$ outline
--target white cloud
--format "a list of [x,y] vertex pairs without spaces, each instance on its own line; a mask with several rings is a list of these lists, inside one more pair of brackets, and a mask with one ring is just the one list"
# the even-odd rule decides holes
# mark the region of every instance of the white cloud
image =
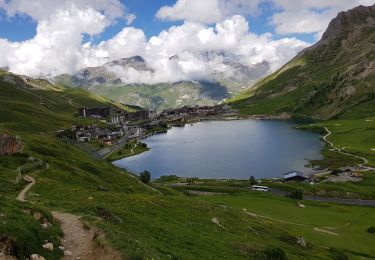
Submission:
[[126,8],[117,0],[64,0],[60,1],[50,0],[40,0],[36,1],[22,0],[7,1],[0,2],[0,7],[6,11],[7,15],[11,17],[17,14],[26,15],[32,17],[37,23],[36,34],[34,38],[20,42],[11,42],[4,39],[0,40],[0,49],[3,50],[0,59],[0,66],[7,66],[10,70],[20,74],[35,75],[54,75],[66,72],[73,72],[85,65],[86,60],[82,51],[82,41],[84,33],[93,36],[101,33],[118,18],[124,18],[129,17],[127,21],[134,20],[134,17],[127,13]]
[[368,0],[317,0],[313,1],[307,0],[257,0],[253,1],[243,0],[178,0],[174,6],[161,8],[157,16],[162,19],[184,19],[182,26],[173,26],[148,40],[142,30],[131,27],[126,27],[112,38],[97,44],[90,42],[83,42],[84,35],[98,36],[118,19],[124,19],[130,25],[136,17],[128,11],[119,0],[18,0],[8,1],[0,0],[0,8],[4,9],[9,17],[18,14],[30,16],[37,22],[37,33],[32,39],[20,42],[13,42],[0,38],[0,67],[8,67],[15,73],[37,76],[53,76],[64,73],[73,73],[87,66],[99,66],[109,61],[139,55],[143,57],[154,71],[137,71],[133,69],[121,70],[118,66],[110,69],[128,83],[153,83],[189,80],[206,79],[217,72],[231,73],[231,69],[225,62],[228,57],[249,66],[265,61],[269,62],[272,72],[283,65],[308,44],[293,37],[274,40],[271,34],[267,33],[259,35],[251,32],[247,21],[244,16],[250,14],[256,15],[261,1],[272,1],[277,12],[271,15],[277,33],[282,34],[313,32],[318,35],[323,31],[332,17],[339,11],[353,7],[358,4],[369,4]]
[[172,6],[164,6],[160,8],[156,15],[158,19],[171,21],[180,20],[210,24],[221,21],[222,19],[227,18],[235,14],[245,15],[254,14],[258,11],[258,5],[261,0],[203,0],[179,0]]
[[136,48],[139,55],[143,56],[154,72],[146,71],[141,72],[130,68],[125,70],[118,66],[113,67],[109,70],[118,75],[125,83],[142,83],[153,84],[163,82],[174,82],[184,80],[192,80],[209,79],[214,74],[219,72],[231,74],[231,68],[224,63],[228,58],[250,66],[265,61],[269,62],[272,70],[277,69],[294,56],[302,49],[309,45],[292,37],[275,41],[270,34],[257,35],[249,31],[248,21],[242,16],[236,15],[212,26],[206,26],[198,23],[186,22],[180,26],[171,27],[169,30],[163,31],[157,36],[152,37],[149,41],[145,42],[140,30],[126,28],[126,34],[130,30],[134,34],[140,35],[135,37],[133,42],[125,44],[122,41],[124,32],[114,37],[120,40],[111,40],[100,44],[93,52],[97,59],[103,52],[105,57],[123,56],[120,53],[124,46],[134,50]]
[[276,33],[284,35],[299,33],[316,33],[316,37],[319,39],[331,20],[341,11],[345,11],[359,5],[370,5],[374,4],[374,0],[313,0],[315,1],[307,0],[301,0],[297,1],[293,0],[271,0],[275,6],[282,10],[272,15],[271,20],[271,24],[275,26]]

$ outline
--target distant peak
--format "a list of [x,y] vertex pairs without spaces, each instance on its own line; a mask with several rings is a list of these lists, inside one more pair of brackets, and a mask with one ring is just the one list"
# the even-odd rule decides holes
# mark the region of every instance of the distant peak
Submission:
[[359,6],[344,12],[340,12],[330,23],[327,29],[323,35],[321,40],[325,40],[336,37],[343,33],[350,31],[354,31],[359,27],[370,27],[375,26],[375,4],[371,6]]

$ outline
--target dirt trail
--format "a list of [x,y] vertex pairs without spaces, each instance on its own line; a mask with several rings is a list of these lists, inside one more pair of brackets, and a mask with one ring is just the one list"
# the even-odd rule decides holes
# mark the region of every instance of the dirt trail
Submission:
[[35,179],[32,177],[28,175],[24,176],[24,179],[30,183],[22,190],[21,191],[17,197],[16,199],[19,201],[23,202],[27,201],[25,199],[26,192],[27,193],[35,183]]
[[333,142],[332,142],[327,139],[332,133],[327,127],[324,127],[327,133],[323,138],[323,140],[329,144],[332,148],[333,149],[342,154],[345,155],[361,159],[363,162],[362,164],[358,164],[359,167],[363,168],[363,169],[359,171],[370,171],[375,170],[375,168],[369,167],[364,165],[368,164],[368,160],[366,158],[352,154],[341,151],[345,148],[340,148],[335,146]]
[[[77,259],[84,260],[121,260],[121,255],[110,247],[103,243],[104,237],[101,232],[91,229],[84,228],[84,224],[78,216],[67,213],[57,212],[52,212],[54,218],[60,222],[64,235],[63,239],[61,241],[62,246],[65,248],[64,253],[63,260]],[[17,197],[17,201],[26,202],[25,197],[26,194],[36,182],[33,177],[26,175],[24,179],[30,182],[24,189],[22,189]],[[0,259],[2,259],[1,255]]]
[[62,229],[64,233],[64,237],[61,241],[62,245],[65,249],[65,255],[62,260],[78,259],[85,260],[114,260],[121,259],[120,254],[109,247],[102,242],[103,237],[100,233],[92,229],[85,228],[79,217],[71,214],[58,212],[52,212],[54,218],[60,222]]

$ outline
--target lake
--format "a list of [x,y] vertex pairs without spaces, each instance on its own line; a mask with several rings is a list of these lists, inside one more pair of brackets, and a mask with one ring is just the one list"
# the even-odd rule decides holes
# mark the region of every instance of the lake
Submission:
[[238,120],[232,121],[215,121],[201,122],[180,127],[174,127],[166,133],[152,136],[143,140],[151,150],[142,154],[130,157],[114,162],[116,166],[137,173],[146,170],[150,171],[153,179],[158,178],[163,175],[175,175],[187,177],[234,179],[247,179],[252,175],[258,178],[280,177],[284,173],[295,170],[308,174],[314,171],[310,168],[305,167],[309,159],[321,159],[320,152],[324,145],[318,133],[294,129],[296,122],[284,121]]

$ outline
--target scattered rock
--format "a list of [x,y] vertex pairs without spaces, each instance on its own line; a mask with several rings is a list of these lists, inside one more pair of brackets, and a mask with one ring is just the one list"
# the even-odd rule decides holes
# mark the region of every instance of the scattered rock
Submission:
[[72,256],[73,255],[71,251],[67,250],[64,251],[64,256]]
[[217,225],[221,227],[224,227],[220,224],[220,220],[217,218],[215,217],[211,219],[212,222]]
[[66,249],[65,247],[61,246],[59,246],[59,249],[63,251],[67,250]]
[[37,254],[34,254],[30,256],[30,260],[45,260],[45,258],[44,257]]
[[299,237],[295,238],[297,239],[297,244],[301,246],[302,247],[306,247],[306,243],[303,237]]
[[41,246],[44,247],[42,248],[49,250],[49,251],[53,251],[53,247],[54,248],[52,243],[47,243]]
[[49,222],[47,221],[43,223],[42,226],[44,229],[48,229],[48,228],[52,227],[52,224]]
[[14,250],[16,247],[16,240],[12,238],[5,236],[1,236],[0,234],[0,253],[1,253],[6,256],[8,256],[13,255],[14,251]]
[[93,200],[93,197],[89,196],[91,197],[88,197],[88,200]]

